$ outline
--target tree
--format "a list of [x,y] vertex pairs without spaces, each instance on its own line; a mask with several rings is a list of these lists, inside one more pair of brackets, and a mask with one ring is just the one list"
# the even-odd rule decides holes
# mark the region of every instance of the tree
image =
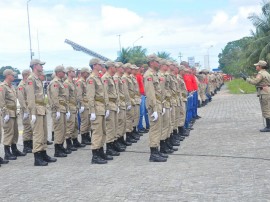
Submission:
[[125,63],[129,63],[136,64],[138,66],[140,66],[146,63],[146,57],[147,49],[143,48],[140,46],[136,46],[132,48],[128,47],[129,48],[122,48],[122,49],[118,58],[117,57],[117,61],[119,61],[125,64]]

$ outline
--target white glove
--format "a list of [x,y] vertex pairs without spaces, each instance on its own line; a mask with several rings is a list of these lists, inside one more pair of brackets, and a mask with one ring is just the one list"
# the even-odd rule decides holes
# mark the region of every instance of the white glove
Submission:
[[132,106],[130,105],[128,105],[127,108],[128,111],[131,110]]
[[32,115],[31,118],[31,124],[34,124],[36,121],[36,115]]
[[163,108],[162,111],[162,116],[165,114],[166,110],[166,108]]
[[152,112],[154,113],[150,116],[155,118],[152,120],[153,122],[157,121],[158,117],[158,113],[156,112]]
[[170,108],[170,111],[172,111],[172,108]]
[[95,113],[91,113],[90,117],[90,121],[95,121],[96,119],[96,114]]
[[85,108],[82,106],[81,107],[79,110],[79,113],[83,113]]
[[66,119],[69,120],[71,115],[69,111],[66,113]]
[[5,116],[3,120],[4,120],[4,123],[7,123],[8,122],[10,118],[8,114],[6,115]]
[[56,112],[56,121],[58,121],[59,120],[61,115],[60,112]]
[[117,109],[117,114],[119,114],[120,110],[119,106]]
[[29,117],[29,113],[25,112],[24,112],[23,116],[23,120],[27,119]]
[[110,111],[108,110],[106,110],[105,117],[105,119],[107,119],[110,113]]

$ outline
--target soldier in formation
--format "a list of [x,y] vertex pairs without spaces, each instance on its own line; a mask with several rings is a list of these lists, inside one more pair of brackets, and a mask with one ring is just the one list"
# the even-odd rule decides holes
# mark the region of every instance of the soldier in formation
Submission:
[[[50,108],[52,121],[52,130],[54,134],[54,156],[61,158],[87,145],[91,145],[92,155],[92,164],[105,164],[117,157],[129,146],[139,141],[141,136],[149,129],[149,134],[150,162],[166,162],[171,154],[177,150],[181,143],[189,134],[195,121],[200,118],[197,113],[197,107],[206,105],[223,85],[223,80],[220,74],[213,74],[204,69],[197,73],[195,69],[189,68],[187,62],[180,65],[171,61],[159,58],[155,54],[147,56],[147,70],[142,74],[142,69],[134,64],[109,61],[105,63],[96,58],[91,59],[89,63],[90,69],[86,66],[80,70],[80,78],[75,82],[76,73],[74,67],[57,66],[54,71],[54,77],[47,88],[48,102]],[[14,72],[10,70],[4,71],[5,80],[0,86],[1,115],[3,120],[5,155],[4,159],[0,158],[0,165],[32,152],[35,158],[34,166],[47,166],[49,162],[54,162],[58,160],[47,155],[47,117],[46,100],[43,85],[44,78],[43,68],[44,62],[35,59],[30,62],[32,73],[27,69],[22,72],[23,78],[16,91],[11,84],[14,79]],[[18,97],[20,105],[20,111],[23,124],[23,138],[24,148],[22,153],[17,149],[18,133],[16,101]],[[140,110],[143,106],[148,114],[149,126],[146,122],[146,130],[142,125],[140,118]],[[142,95],[146,98],[146,102],[141,102]],[[79,130],[81,135],[81,144],[79,136]],[[267,122],[269,117],[265,115]],[[139,75],[143,76],[140,81]],[[247,80],[252,83],[256,81]],[[146,112],[141,115],[146,116]]]

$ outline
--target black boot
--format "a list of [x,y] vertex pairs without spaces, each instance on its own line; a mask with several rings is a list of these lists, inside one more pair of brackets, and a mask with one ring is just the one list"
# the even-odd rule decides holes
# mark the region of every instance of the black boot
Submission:
[[106,164],[107,162],[107,160],[102,159],[99,155],[99,150],[97,149],[93,150],[92,151],[92,159],[91,163],[94,164]]
[[81,148],[87,146],[85,144],[81,144],[76,137],[75,139],[74,137],[73,142],[73,146],[76,148]]
[[113,160],[113,157],[110,155],[105,154],[104,149],[105,148],[101,147],[98,152],[99,152],[100,157],[105,160]]
[[138,141],[142,135],[138,133],[137,128],[135,127],[133,127],[133,132],[132,130],[133,137],[136,137],[137,139]]
[[[90,142],[91,145],[91,139],[90,132],[89,132],[87,133],[86,134],[86,138],[88,142]],[[92,131],[92,130],[91,129],[91,131]],[[92,132],[91,133],[92,135]]]
[[183,134],[184,132],[184,127],[182,126],[183,127],[178,127],[178,136],[180,141],[183,141],[185,138]]
[[172,145],[175,146],[180,146],[180,140],[178,140],[176,139],[177,133],[177,132],[178,131],[174,130],[172,135],[171,135],[169,139],[170,139]]
[[186,129],[183,127],[182,131],[183,130],[181,133],[181,136],[188,137],[190,132],[190,131]]
[[119,152],[115,151],[113,146],[113,142],[109,143],[107,143],[106,146],[106,154],[109,155],[114,156],[118,156],[121,154]]
[[167,138],[165,141],[169,149],[173,150],[174,151],[178,151],[178,148],[173,147],[173,145],[171,143],[170,138]]
[[82,139],[81,143],[87,145],[91,145],[91,141],[90,143],[87,138],[87,133],[81,135]]
[[55,147],[55,152],[54,157],[67,157],[67,154],[66,154],[62,151],[61,146],[60,144],[56,144],[54,145]]
[[60,147],[63,152],[63,153],[67,154],[71,154],[73,152],[69,149],[66,149],[63,145],[65,144],[63,143],[59,145],[61,146]]
[[174,131],[173,129],[173,137],[175,140],[175,141],[180,143],[180,136],[176,128]]
[[52,131],[52,139],[50,140],[54,141],[54,131]]
[[31,144],[31,142],[29,141],[23,141],[23,147],[24,145],[23,150],[23,152],[26,153],[32,153]]
[[143,136],[143,132],[145,131],[141,131],[141,134],[137,129],[137,127],[133,127],[133,132],[137,134],[136,135],[140,136],[138,137]]
[[47,140],[47,145],[52,145],[53,143],[54,142],[50,142],[52,141]]
[[165,141],[166,140],[161,140],[160,143],[160,152],[166,154],[170,154],[174,152],[174,151],[169,148],[168,147]]
[[26,153],[24,152],[22,152],[17,149],[17,145],[16,144],[12,144],[11,147],[11,148],[13,155],[18,157],[19,156],[26,156]]
[[56,158],[51,158],[53,157],[48,156],[46,150],[45,151],[41,151],[42,155],[44,161],[49,163],[54,162],[58,161],[57,160]]
[[4,159],[0,157],[0,166],[1,164],[5,164],[9,163],[9,161]]
[[34,162],[34,166],[47,166],[48,164],[48,162],[44,161],[43,158],[42,152],[36,152],[35,154],[34,152],[34,157],[35,161]]
[[151,162],[166,162],[167,160],[167,159],[160,156],[159,152],[157,147],[151,147],[150,150],[151,152],[149,160]]
[[29,143],[30,148],[33,149],[33,140],[30,140]]
[[118,152],[124,152],[125,150],[124,146],[123,148],[122,145],[117,141],[119,140],[115,140],[112,145],[113,145],[113,149]]
[[266,118],[266,127],[265,128],[260,130],[260,132],[270,132],[270,118]]
[[68,138],[67,140],[66,138],[66,142],[67,148],[65,149],[68,149],[72,151],[77,151],[77,150],[73,145],[71,139],[72,138]]
[[132,143],[137,143],[137,140],[134,139],[131,133],[132,132],[127,132],[126,135],[126,141]]
[[4,159],[9,160],[15,160],[18,158],[16,156],[12,154],[10,150],[10,146],[4,145],[4,149],[5,153]]
[[125,141],[124,136],[123,136],[119,138],[119,140],[123,145],[130,146],[133,144],[130,142]]

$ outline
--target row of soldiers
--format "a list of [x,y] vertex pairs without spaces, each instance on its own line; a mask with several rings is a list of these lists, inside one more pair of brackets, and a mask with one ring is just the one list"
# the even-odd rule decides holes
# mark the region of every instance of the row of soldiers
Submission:
[[[80,79],[75,82],[76,73],[73,67],[56,66],[55,75],[47,89],[48,99],[51,112],[55,152],[53,157],[65,157],[73,151],[91,144],[92,154],[92,163],[99,164],[105,164],[109,160],[113,160],[113,156],[119,156],[126,148],[139,140],[141,135],[137,129],[140,112],[141,96],[136,78],[139,67],[128,63],[115,62],[109,61],[105,63],[106,73],[100,78],[100,72],[104,65],[99,59],[93,58],[89,63],[91,69],[82,67]],[[203,104],[208,99],[200,95],[207,94],[207,87],[212,96],[221,85],[216,74],[212,80],[207,72],[201,71],[196,80],[198,85],[205,85],[201,88],[187,89],[186,75],[193,75],[197,73],[182,65],[158,58],[155,54],[147,57],[149,69],[144,73],[144,84],[147,100],[146,105],[150,120],[149,138],[150,142],[150,161],[159,162],[167,162],[168,155],[178,150],[175,146],[180,146],[180,142],[188,136],[193,122],[200,117],[192,112],[191,118],[187,121],[186,115],[189,107],[186,103],[189,98],[199,100],[194,95],[200,90],[204,92],[199,94]],[[19,85],[16,92],[11,83],[14,79],[14,72],[8,69],[4,71],[5,80],[0,87],[0,103],[3,119],[5,158],[0,160],[1,164],[33,152],[35,157],[34,166],[46,166],[49,162],[54,162],[58,160],[49,156],[46,151],[47,145],[47,120],[46,99],[42,82],[44,78],[43,67],[45,63],[35,59],[30,62],[32,73],[28,70],[22,71],[23,79]],[[17,149],[18,133],[16,106],[17,96],[20,103],[24,129],[23,133],[24,147],[23,153]],[[80,121],[81,144],[78,140],[78,113]],[[209,83],[213,80],[216,85],[211,89]],[[106,142],[106,152],[103,150]],[[200,80],[201,73],[204,79]],[[66,148],[63,146],[66,141]]]

